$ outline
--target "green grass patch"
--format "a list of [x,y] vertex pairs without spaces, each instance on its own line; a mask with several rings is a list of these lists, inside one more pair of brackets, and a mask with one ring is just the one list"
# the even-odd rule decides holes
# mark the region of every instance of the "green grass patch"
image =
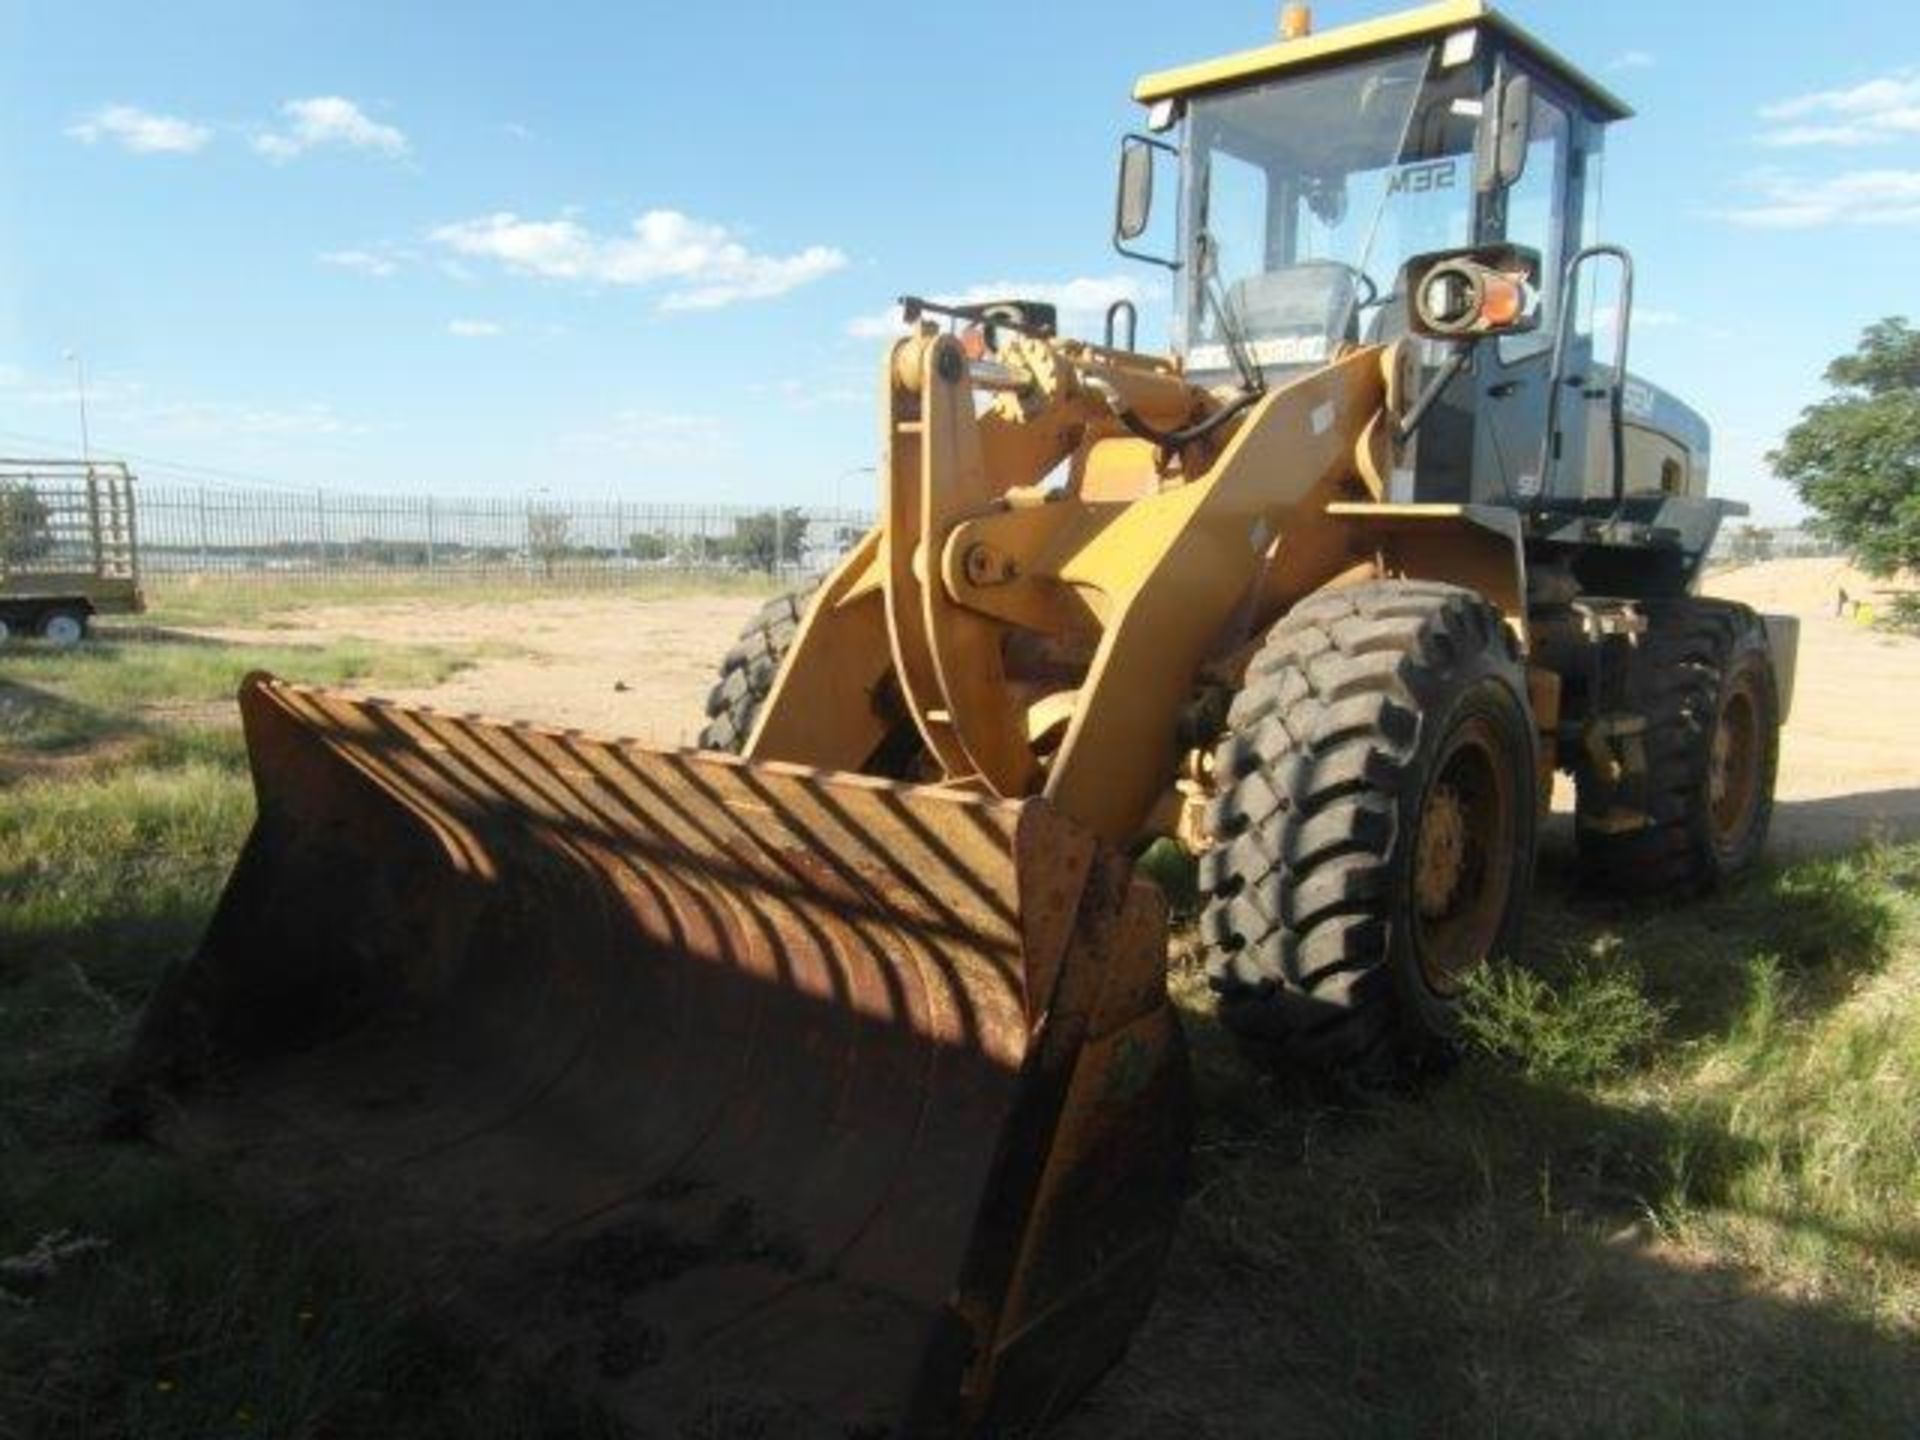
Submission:
[[778,578],[734,570],[656,571],[638,570],[588,578],[564,574],[546,581],[518,569],[494,575],[454,573],[438,578],[416,570],[388,576],[357,574],[326,578],[253,578],[148,577],[148,624],[209,627],[291,628],[290,613],[314,607],[423,601],[437,604],[507,606],[554,599],[598,596],[658,599],[720,595],[773,596],[798,583],[792,574]]
[[45,1274],[0,1268],[0,1438],[81,1436],[192,1440],[213,1435],[498,1437],[606,1434],[592,1415],[502,1370],[484,1349],[421,1320],[418,1300],[398,1290],[387,1269],[323,1225],[284,1226],[159,1151],[101,1139],[107,1089],[146,999],[166,966],[192,950],[253,818],[251,792],[231,705],[202,719],[195,708],[228,697],[241,672],[262,665],[328,683],[376,677],[403,684],[430,683],[453,664],[438,652],[349,646],[302,650],[124,645],[8,657],[7,680],[100,720],[57,731],[8,722],[6,743],[60,743],[64,764],[0,788],[0,1258],[72,1250]]
[[1689,906],[1600,908],[1551,892],[1539,901],[1527,963],[1480,977],[1467,1010],[1468,1053],[1453,1072],[1409,1094],[1359,1094],[1259,1067],[1213,1024],[1203,977],[1177,974],[1202,1098],[1196,1184],[1161,1298],[1125,1367],[1072,1436],[1398,1435],[1900,1435],[1920,1419],[1920,959],[1920,845],[1795,865]]
[[389,646],[347,639],[323,645],[235,645],[185,638],[101,639],[64,651],[24,647],[8,655],[0,675],[0,753],[9,747],[42,754],[69,751],[151,731],[154,723],[179,718],[211,718],[198,712],[231,702],[242,678],[252,670],[267,670],[288,679],[330,685],[354,683],[414,687],[435,685],[470,662],[466,657],[434,646]]

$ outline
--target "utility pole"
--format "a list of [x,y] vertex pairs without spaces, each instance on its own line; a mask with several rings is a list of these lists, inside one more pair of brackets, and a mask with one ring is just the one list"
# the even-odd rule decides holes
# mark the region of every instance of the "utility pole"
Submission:
[[78,352],[70,349],[64,352],[64,358],[73,365],[75,374],[81,436],[83,461],[90,464],[91,458],[84,361]]

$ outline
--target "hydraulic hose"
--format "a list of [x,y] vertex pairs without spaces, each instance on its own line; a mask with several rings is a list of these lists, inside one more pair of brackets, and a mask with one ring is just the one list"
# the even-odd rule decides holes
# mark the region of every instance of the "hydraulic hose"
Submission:
[[1176,451],[1208,436],[1242,413],[1264,396],[1264,390],[1245,390],[1219,409],[1192,424],[1170,430],[1162,430],[1143,419],[1129,407],[1116,389],[1102,379],[1090,377],[1087,384],[1104,398],[1115,416],[1129,432],[1158,446],[1164,451]]

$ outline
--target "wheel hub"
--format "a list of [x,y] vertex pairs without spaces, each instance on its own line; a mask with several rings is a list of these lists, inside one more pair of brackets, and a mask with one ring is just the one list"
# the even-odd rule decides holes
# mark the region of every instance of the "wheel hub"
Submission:
[[1708,812],[1716,843],[1724,847],[1736,845],[1751,821],[1758,804],[1761,771],[1760,708],[1751,686],[1742,679],[1726,699],[1716,720],[1709,747],[1707,783]]
[[1724,805],[1729,786],[1728,765],[1729,756],[1732,746],[1728,727],[1724,723],[1717,726],[1711,742],[1709,791],[1711,804],[1717,808]]
[[1437,785],[1429,797],[1426,812],[1422,819],[1416,858],[1415,886],[1417,903],[1423,916],[1434,919],[1446,914],[1459,889],[1465,866],[1467,835],[1465,807],[1459,794],[1451,785]]

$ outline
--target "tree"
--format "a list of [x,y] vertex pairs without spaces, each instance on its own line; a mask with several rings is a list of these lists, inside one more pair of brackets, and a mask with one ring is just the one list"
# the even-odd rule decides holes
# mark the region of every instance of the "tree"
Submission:
[[1736,563],[1745,564],[1764,562],[1773,557],[1773,532],[1769,529],[1745,524],[1734,534],[1731,546],[1731,556]]
[[669,537],[657,532],[633,532],[628,538],[626,553],[641,563],[655,563],[666,560],[672,552],[672,545]]
[[527,513],[527,542],[530,553],[541,562],[546,576],[551,578],[557,560],[567,553],[571,519],[565,511],[547,507],[530,507]]
[[1824,376],[1837,393],[1807,409],[1768,462],[1815,513],[1815,529],[1843,544],[1869,573],[1886,576],[1904,568],[1920,568],[1920,334],[1902,317],[1889,317],[1867,328],[1856,351],[1832,361]]
[[715,543],[714,552],[746,568],[761,570],[771,575],[779,565],[798,565],[808,522],[804,512],[796,507],[778,512],[768,510],[735,518],[733,535]]
[[0,483],[0,563],[15,565],[42,558],[53,549],[50,512],[43,499],[27,484],[20,482]]

